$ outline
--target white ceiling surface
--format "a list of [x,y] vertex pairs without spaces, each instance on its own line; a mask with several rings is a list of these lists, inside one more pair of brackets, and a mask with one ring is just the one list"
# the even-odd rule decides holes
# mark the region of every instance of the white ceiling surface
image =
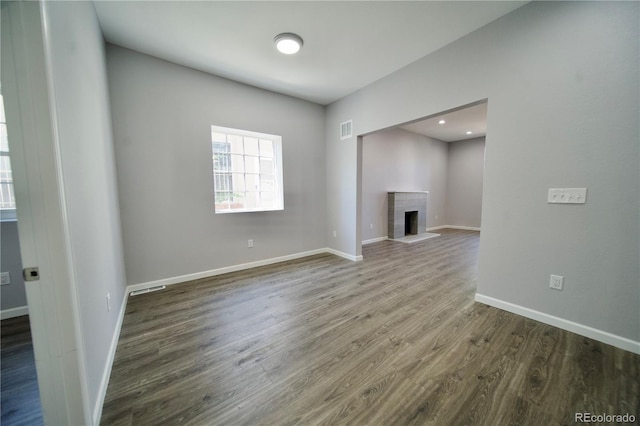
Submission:
[[[95,5],[104,36],[108,42],[236,81],[325,105],[341,98],[415,61],[525,4],[513,1],[406,1],[255,1],[96,1]],[[281,32],[295,32],[304,39],[304,46],[298,55],[288,56],[276,52],[272,39]]]
[[[428,118],[424,120],[410,124],[399,126],[401,128],[411,132],[420,134],[446,142],[452,142],[486,136],[486,127],[487,103],[485,102],[476,105]],[[445,124],[439,124],[439,120],[445,120]],[[465,134],[468,131],[472,131],[470,135]]]

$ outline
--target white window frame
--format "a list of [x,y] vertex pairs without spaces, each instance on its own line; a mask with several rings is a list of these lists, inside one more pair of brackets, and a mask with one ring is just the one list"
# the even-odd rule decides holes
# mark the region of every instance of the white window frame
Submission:
[[[10,200],[10,208],[0,208],[0,221],[17,221],[15,202],[15,197],[13,183],[13,177],[3,182],[3,184],[8,184],[9,192],[14,195],[12,196],[12,200]],[[7,129],[3,99],[2,95],[0,93],[0,125]],[[7,150],[0,148],[0,157],[6,157],[10,160],[10,156],[9,151],[7,146]],[[11,172],[11,169],[9,165],[9,172]]]
[[[278,135],[212,125],[211,127],[212,137],[211,141],[214,196],[214,214],[220,214],[284,210],[283,170],[282,163],[282,137]],[[242,150],[231,152],[231,148],[221,153],[229,156],[229,159],[221,162],[219,158],[217,164],[218,170],[216,170],[216,142],[213,138],[214,133],[226,134],[228,139],[229,135],[242,138]],[[261,156],[259,142],[257,155],[248,153],[245,148],[245,138],[255,139],[272,142],[272,157],[267,157],[273,160],[273,167],[263,171],[263,161],[268,158]],[[222,208],[221,203],[216,201],[219,196],[230,195],[232,200],[234,192],[245,197],[249,194],[255,195],[256,207],[232,207],[230,202],[227,208]],[[261,187],[262,183],[261,176],[273,176],[273,190],[267,190]],[[233,176],[242,176],[244,187],[238,190],[233,189]],[[246,163],[248,159],[256,160],[257,171],[247,171]],[[234,166],[231,159],[232,154],[235,161],[242,159],[241,171],[233,170]],[[257,181],[257,187],[248,189],[248,175]],[[265,205],[262,196],[272,195],[272,201]]]

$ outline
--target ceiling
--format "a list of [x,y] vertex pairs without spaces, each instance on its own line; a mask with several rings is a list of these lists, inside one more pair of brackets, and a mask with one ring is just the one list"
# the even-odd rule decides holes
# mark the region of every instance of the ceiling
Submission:
[[[409,124],[398,126],[399,128],[446,142],[451,142],[464,140],[486,136],[486,128],[487,103],[483,102],[472,106],[465,107],[431,117]],[[438,123],[442,120],[446,122],[442,124]],[[471,131],[471,135],[466,133]]]
[[[246,84],[326,105],[339,99],[413,62],[521,6],[527,2],[501,1],[486,2],[482,1],[316,1],[96,1],[95,6],[104,37],[108,42]],[[281,32],[295,32],[304,39],[304,46],[297,55],[285,56],[275,50],[272,39]]]

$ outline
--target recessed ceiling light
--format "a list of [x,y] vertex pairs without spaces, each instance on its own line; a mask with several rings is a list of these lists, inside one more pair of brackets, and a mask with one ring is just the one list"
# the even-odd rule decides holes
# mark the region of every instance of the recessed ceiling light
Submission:
[[274,43],[276,47],[281,53],[289,55],[297,53],[301,48],[303,44],[303,41],[301,37],[295,34],[291,33],[283,33],[278,35],[274,39]]
[[467,131],[466,134],[469,135],[473,133],[471,131]]
[[441,125],[446,123],[446,121],[442,119],[442,120],[439,121],[438,124],[442,124]]

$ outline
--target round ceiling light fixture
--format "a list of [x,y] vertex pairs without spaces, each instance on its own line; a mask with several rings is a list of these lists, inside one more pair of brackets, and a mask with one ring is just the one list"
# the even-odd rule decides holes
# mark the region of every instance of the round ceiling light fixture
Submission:
[[278,51],[282,52],[281,53],[289,55],[297,53],[301,48],[303,44],[303,41],[301,37],[293,33],[281,33],[274,38],[274,43]]

